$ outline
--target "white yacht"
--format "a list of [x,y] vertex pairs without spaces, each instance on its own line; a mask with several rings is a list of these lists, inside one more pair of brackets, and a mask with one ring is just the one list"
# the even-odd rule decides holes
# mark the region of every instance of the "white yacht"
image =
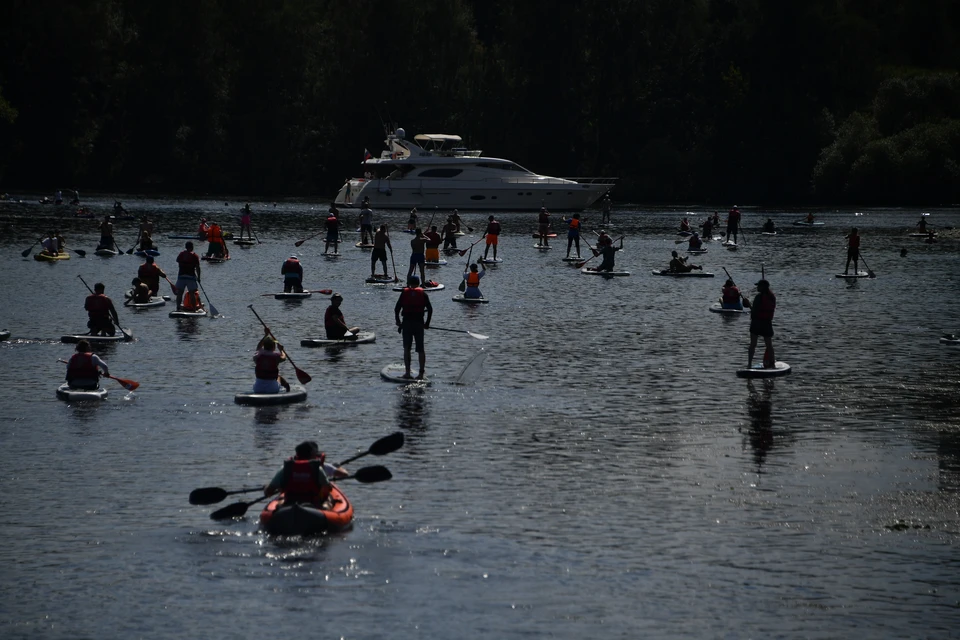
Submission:
[[358,207],[366,197],[373,209],[410,209],[416,207],[438,207],[443,209],[537,211],[543,206],[552,211],[580,211],[592,204],[613,188],[616,178],[587,178],[567,179],[536,174],[508,160],[482,156],[481,151],[463,148],[461,136],[445,134],[422,134],[414,136],[414,141],[407,140],[404,128],[387,133],[386,148],[379,158],[368,157],[362,164],[363,177],[352,178],[345,182],[335,198],[335,204],[341,207]]

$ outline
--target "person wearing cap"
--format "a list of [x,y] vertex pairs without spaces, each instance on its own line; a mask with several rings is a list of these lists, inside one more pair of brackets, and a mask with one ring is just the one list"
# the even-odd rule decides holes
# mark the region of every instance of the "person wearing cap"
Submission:
[[[373,243],[374,247],[371,254],[371,278],[376,278],[381,277],[384,279],[388,278],[387,269],[387,251],[388,247],[392,256],[392,247],[388,233],[388,226],[384,222],[374,235]],[[383,266],[383,276],[378,276],[376,272],[376,265],[379,259]]]
[[145,262],[139,266],[137,276],[149,288],[151,297],[159,294],[159,279],[167,277],[166,273],[159,268],[155,263],[154,257],[149,255],[145,257]]
[[324,324],[328,340],[339,340],[343,339],[352,340],[357,340],[357,335],[360,331],[360,327],[348,327],[346,323],[342,312],[340,308],[343,298],[340,293],[334,293],[330,299],[330,304],[325,312],[324,319]]
[[735,204],[728,214],[726,233],[728,241],[732,235],[735,244],[738,240],[738,233],[741,222],[741,215],[738,208]]
[[283,466],[264,488],[264,495],[268,497],[282,491],[284,495],[284,503],[306,502],[320,508],[328,498],[330,493],[330,481],[347,477],[349,472],[344,468],[335,466],[325,461],[325,453],[321,452],[316,441],[304,441],[295,447],[295,456],[285,460]]
[[750,343],[748,351],[748,368],[751,368],[759,336],[764,337],[765,349],[763,360],[764,369],[774,367],[775,360],[772,339],[774,334],[772,322],[776,306],[776,297],[770,289],[769,281],[762,279],[756,283],[758,291],[751,304]]
[[571,246],[576,245],[577,258],[580,258],[580,242],[581,222],[579,213],[574,213],[571,218],[562,218],[562,221],[568,225],[567,236],[568,241],[567,246],[566,257],[570,257]]
[[847,257],[845,266],[844,275],[848,274],[849,265],[851,260],[854,262],[854,273],[855,275],[859,273],[858,269],[860,238],[857,228],[852,228],[851,232],[846,236],[848,248],[847,253]]
[[[428,330],[433,311],[432,306],[427,295],[421,287],[419,279],[415,276],[409,276],[407,286],[402,291],[395,306],[395,321],[398,329],[403,335],[405,378],[412,378],[411,365],[411,348],[415,340],[419,363],[419,371],[416,379],[423,379],[425,374],[424,328]],[[401,322],[401,311],[403,316]]]
[[270,334],[269,328],[264,327],[264,335],[258,343],[253,359],[255,366],[255,382],[253,386],[253,393],[260,394],[272,394],[279,393],[282,386],[286,391],[290,392],[290,385],[279,373],[279,364],[287,358],[282,345],[278,344]]
[[240,232],[239,239],[243,239],[244,230],[246,231],[249,239],[253,240],[251,222],[251,208],[249,203],[246,202],[241,212],[240,225]]
[[720,301],[722,308],[727,309],[743,310],[745,302],[748,308],[751,304],[742,294],[739,289],[732,280],[728,278],[725,282],[722,288],[722,294]]
[[110,376],[107,364],[96,355],[92,353],[89,341],[82,339],[76,345],[75,352],[67,363],[66,381],[71,389],[95,390],[99,388],[99,375]]
[[548,238],[550,219],[550,214],[545,207],[541,207],[538,217],[538,224],[539,244],[543,247],[549,247],[549,242]]
[[294,292],[299,293],[303,292],[302,282],[303,270],[301,263],[295,255],[291,255],[283,264],[281,268],[281,273],[284,277],[284,293]]
[[672,258],[669,264],[668,271],[676,273],[685,273],[694,270],[702,270],[702,266],[687,264],[686,259],[679,256],[675,249],[672,253]]

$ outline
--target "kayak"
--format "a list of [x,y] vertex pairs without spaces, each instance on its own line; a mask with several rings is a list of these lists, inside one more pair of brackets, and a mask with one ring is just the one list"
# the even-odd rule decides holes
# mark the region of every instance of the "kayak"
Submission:
[[351,525],[354,513],[352,504],[336,485],[331,485],[331,494],[328,501],[331,506],[327,508],[320,508],[307,504],[283,504],[283,493],[269,503],[260,513],[260,526],[270,535],[295,535],[299,536],[321,534],[327,532],[342,530]]
[[233,244],[243,246],[250,246],[258,244],[258,240],[248,239],[239,239],[233,241]]
[[798,226],[822,226],[826,223],[820,222],[795,221],[794,220],[793,225]]
[[75,344],[82,340],[86,340],[92,343],[101,343],[116,342],[133,341],[132,331],[127,330],[127,336],[120,332],[113,336],[97,336],[85,334],[65,335],[61,336],[61,343]]
[[402,363],[395,363],[386,366],[380,371],[381,378],[388,382],[401,383],[426,383],[427,379],[420,380],[404,377],[405,368]]
[[365,282],[371,284],[391,284],[396,280],[392,277],[386,276],[388,277],[369,277],[365,279]]
[[843,279],[850,279],[867,278],[869,277],[869,273],[865,271],[858,271],[854,274],[850,274],[842,273],[835,274],[835,277]]
[[34,259],[38,261],[46,261],[53,262],[70,259],[70,255],[65,252],[61,252],[56,255],[50,254],[42,251],[34,255]]
[[610,277],[617,276],[627,276],[631,275],[629,271],[600,271],[595,268],[585,267],[580,270],[581,274],[590,275],[598,275]]
[[362,249],[371,249],[375,248],[375,244],[358,242],[356,244],[355,242],[355,247]]
[[324,338],[308,339],[303,339],[300,343],[302,347],[316,347],[339,346],[346,346],[350,345],[375,343],[375,332],[366,332],[362,331],[356,334],[356,339],[328,339]]
[[167,300],[163,297],[151,297],[149,301],[145,303],[125,303],[125,306],[136,310],[153,308],[163,306],[164,306]]
[[263,406],[287,404],[304,401],[307,396],[307,392],[301,388],[296,389],[292,388],[290,392],[282,391],[278,393],[255,393],[251,392],[239,393],[234,396],[235,403],[243,405],[248,405]]
[[462,294],[458,294],[452,298],[453,301],[461,303],[472,304],[484,304],[489,303],[489,299],[484,297],[478,298],[467,298]]
[[[551,233],[544,234],[544,237],[549,238],[555,238],[557,237],[557,233]],[[534,232],[531,236],[536,239],[541,237],[541,234]]]
[[134,252],[134,255],[141,257],[151,256],[156,257],[160,255],[159,251],[155,249],[150,249],[146,250],[138,250]]
[[503,263],[503,258],[479,258],[477,261],[478,263],[493,264]]
[[[428,285],[422,287],[425,292],[437,291],[446,288],[442,283],[436,283],[430,284],[428,281]],[[401,291],[405,288],[402,286],[396,286],[392,288],[395,291]]]
[[278,300],[300,300],[311,297],[313,293],[306,291],[302,292],[288,292],[278,293],[274,294],[274,298]]
[[941,344],[952,345],[960,345],[960,336],[952,334],[946,334],[939,339]]
[[193,311],[183,310],[175,310],[170,312],[168,316],[172,318],[184,318],[203,317],[207,315],[206,309],[198,309]]
[[755,365],[750,368],[737,369],[736,373],[737,377],[744,378],[762,378],[775,377],[787,375],[791,372],[791,365],[781,361],[776,361],[773,368],[765,368],[761,365]]
[[668,270],[653,270],[652,275],[675,277],[716,277],[713,273],[701,271],[679,272],[675,272]]
[[750,313],[748,309],[725,308],[719,303],[715,303],[708,309],[713,312],[725,315],[740,315],[746,313]]
[[70,401],[81,401],[104,400],[108,395],[108,391],[100,386],[94,390],[75,389],[70,387],[68,383],[64,383],[57,388],[56,395],[59,399]]
[[436,267],[443,266],[448,264],[447,260],[442,259],[437,261],[425,261],[425,267]]

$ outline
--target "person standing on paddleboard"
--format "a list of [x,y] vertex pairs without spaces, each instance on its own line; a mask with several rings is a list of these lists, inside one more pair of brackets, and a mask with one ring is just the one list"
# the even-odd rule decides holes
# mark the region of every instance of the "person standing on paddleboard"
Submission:
[[99,375],[110,376],[107,364],[92,352],[90,344],[87,340],[81,339],[76,346],[75,352],[67,364],[66,381],[71,389],[94,390],[99,388]]
[[110,215],[105,215],[103,220],[99,226],[101,236],[96,248],[97,250],[104,249],[113,249],[115,243],[113,233],[113,226]]
[[388,226],[384,222],[374,236],[373,242],[374,246],[371,255],[371,278],[377,278],[376,269],[376,264],[378,260],[382,262],[383,268],[383,273],[382,278],[388,278],[387,259],[387,247],[392,254],[392,247],[388,233]]
[[701,226],[702,230],[702,236],[708,240],[709,242],[712,238],[713,229],[714,225],[713,221],[709,216]]
[[[349,339],[356,340],[357,335],[360,331],[360,327],[348,327],[346,323],[342,312],[340,308],[343,298],[340,293],[334,293],[330,299],[330,306],[326,309],[324,317],[324,323],[326,334],[328,340],[334,340]],[[353,334],[348,337],[348,333]]]
[[549,241],[548,237],[550,221],[550,214],[545,207],[542,207],[539,213],[538,220],[538,231],[541,247],[549,247]]
[[284,293],[288,293],[292,292],[299,293],[303,292],[302,280],[303,276],[303,269],[301,263],[295,255],[291,255],[283,264],[281,268],[281,273],[284,277]]
[[774,334],[772,323],[776,306],[776,296],[771,292],[768,280],[762,279],[756,285],[758,292],[751,305],[750,344],[748,350],[748,369],[752,367],[756,347],[759,337],[764,337],[765,350],[763,360],[763,368],[773,368],[775,361],[772,339]]
[[84,307],[88,314],[88,326],[90,335],[115,335],[115,324],[119,327],[119,320],[117,312],[111,299],[105,295],[105,284],[97,282],[94,286],[94,293],[86,297]]
[[457,250],[457,226],[453,220],[453,216],[448,216],[446,224],[442,228],[443,250]]
[[331,203],[325,223],[326,234],[324,254],[327,254],[332,242],[335,254],[339,253],[338,247],[339,243],[339,232],[340,222],[338,218],[338,209]]
[[359,216],[359,221],[361,233],[361,244],[369,244],[373,243],[374,232],[373,225],[373,213],[370,208],[368,199],[363,200]]
[[568,225],[567,238],[568,242],[567,244],[566,257],[569,257],[571,248],[575,243],[577,255],[577,258],[580,258],[580,235],[581,227],[580,214],[576,212],[570,219],[562,218],[562,221]]
[[282,468],[264,488],[264,495],[269,497],[283,490],[285,503],[307,502],[321,508],[330,493],[330,480],[343,478],[349,475],[346,469],[325,462],[325,454],[320,451],[318,443],[314,441],[305,441],[295,447],[295,456],[286,460]]
[[159,268],[155,263],[154,257],[148,255],[138,269],[137,277],[148,286],[151,296],[157,296],[159,292],[159,279],[167,277],[166,273]]
[[487,260],[487,255],[492,245],[493,248],[493,259],[496,260],[497,258],[498,238],[501,231],[501,223],[491,214],[488,218],[488,224],[486,230],[486,239],[485,243],[484,259]]
[[[408,286],[403,289],[395,306],[395,322],[403,337],[405,378],[412,378],[411,363],[411,348],[415,340],[419,364],[417,379],[423,380],[425,372],[424,330],[429,328],[433,310],[428,296],[419,285],[421,281],[415,276],[409,276],[408,281]],[[401,311],[403,315],[401,322]]]
[[419,267],[421,281],[425,282],[425,255],[426,239],[421,229],[416,228],[414,237],[411,241],[411,254],[407,277],[413,276]]
[[728,215],[726,234],[728,241],[732,235],[734,243],[737,243],[738,239],[738,233],[741,222],[741,215],[737,205],[734,205]]
[[183,311],[183,298],[186,291],[191,292],[191,296],[198,296],[198,284],[200,280],[200,258],[193,252],[194,246],[192,241],[185,242],[185,250],[180,253],[176,260],[178,267],[178,276],[175,286],[177,290],[177,311]]
[[437,228],[434,224],[424,235],[426,243],[425,254],[425,260],[428,262],[440,262],[440,255],[439,248],[442,241],[441,235],[437,232]]
[[251,223],[252,221],[251,208],[249,203],[246,202],[241,212],[240,225],[240,232],[239,239],[243,239],[245,230],[247,233],[248,239],[253,240]]
[[844,275],[848,275],[849,264],[851,260],[854,262],[854,273],[856,276],[859,272],[858,268],[859,254],[860,238],[857,228],[852,228],[851,232],[845,237],[847,240],[847,257],[845,266]]
[[611,211],[612,205],[610,197],[609,192],[603,195],[601,202],[601,210],[602,214],[601,219],[601,224],[608,224],[611,220]]
[[255,382],[253,388],[253,393],[260,394],[272,394],[279,393],[281,385],[288,393],[291,385],[279,374],[279,364],[287,358],[282,346],[278,344],[270,334],[270,330],[264,326],[264,335],[258,343],[253,360],[255,364]]

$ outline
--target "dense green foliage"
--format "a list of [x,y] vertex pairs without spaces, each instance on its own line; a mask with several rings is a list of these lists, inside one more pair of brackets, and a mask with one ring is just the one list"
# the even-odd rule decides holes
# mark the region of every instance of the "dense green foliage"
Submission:
[[756,0],[520,0],[410,0],[401,4],[375,0],[90,0],[49,2],[6,0],[0,9],[0,184],[19,187],[224,192],[267,195],[288,194],[331,196],[346,176],[357,174],[364,148],[380,153],[383,121],[394,120],[410,133],[460,133],[469,144],[547,174],[619,176],[617,199],[635,201],[945,203],[960,200],[960,4],[954,0],[805,0],[797,3]]

